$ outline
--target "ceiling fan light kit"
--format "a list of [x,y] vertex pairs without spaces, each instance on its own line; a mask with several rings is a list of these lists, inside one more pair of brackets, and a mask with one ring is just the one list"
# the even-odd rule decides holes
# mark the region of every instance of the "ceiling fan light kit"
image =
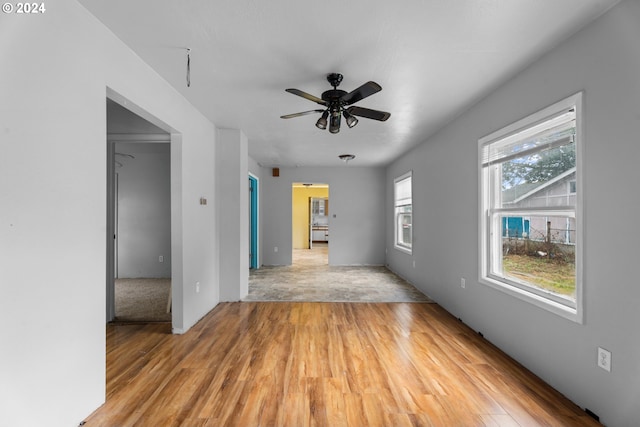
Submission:
[[336,73],[327,74],[327,80],[333,88],[322,93],[321,98],[312,95],[298,89],[286,89],[286,91],[295,95],[299,96],[326,107],[325,110],[319,109],[285,115],[280,118],[287,119],[320,112],[323,114],[316,123],[316,127],[323,130],[329,127],[329,132],[334,134],[340,132],[341,119],[343,115],[348,127],[352,128],[357,125],[358,121],[357,116],[380,121],[386,121],[390,117],[390,113],[351,105],[382,90],[380,85],[372,81],[367,82],[354,90],[348,93],[337,88],[343,79],[342,74]]
[[343,115],[349,128],[353,128],[358,123],[358,119],[354,116],[350,114],[347,110],[343,110]]
[[316,127],[317,127],[322,130],[326,129],[327,128],[328,120],[327,122],[328,114],[329,114],[328,110],[325,110],[322,114],[322,116],[320,117],[316,123]]

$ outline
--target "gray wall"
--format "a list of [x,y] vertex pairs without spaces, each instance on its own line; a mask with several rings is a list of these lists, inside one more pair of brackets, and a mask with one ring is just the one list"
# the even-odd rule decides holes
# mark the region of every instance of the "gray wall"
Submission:
[[[117,163],[115,169],[117,175],[118,189],[117,269],[119,278],[171,278],[171,214],[170,169],[170,143],[116,143],[115,152],[132,155],[136,158],[118,155],[114,156]],[[163,256],[163,262],[159,262],[159,256]]]
[[[634,226],[640,207],[637,197],[629,198],[623,195],[637,194],[637,162],[640,157],[640,55],[637,47],[640,36],[640,2],[627,0],[546,55],[456,119],[440,132],[390,165],[386,176],[388,261],[391,268],[407,278],[447,309],[582,407],[592,409],[607,426],[636,426],[640,417],[640,342],[638,328],[640,321],[640,287],[635,279],[640,232]],[[585,323],[578,324],[478,283],[478,139],[578,91],[585,93],[584,220],[586,235],[584,241]],[[414,254],[408,255],[393,249],[392,179],[410,169],[414,170]],[[595,365],[598,345],[612,351],[612,370],[609,374]],[[466,289],[460,287],[460,277],[466,278]],[[612,230],[612,223],[622,225]]]
[[[0,334],[2,349],[0,369],[0,424],[14,426],[75,426],[105,401],[106,291],[106,202],[107,198],[106,97],[119,95],[128,108],[171,134],[173,295],[174,299],[173,326],[178,333],[186,330],[218,303],[218,233],[215,210],[197,203],[201,195],[215,201],[215,126],[75,0],[57,0],[54,8],[32,20],[0,14],[0,51],[3,59],[0,69],[0,150],[0,262],[1,280],[0,319],[5,327]],[[192,283],[200,281],[202,290],[197,295]]]
[[216,148],[216,174],[220,177],[217,190],[218,196],[216,203],[218,213],[220,232],[219,248],[220,260],[219,280],[221,301],[239,301],[247,295],[248,291],[249,250],[248,197],[248,168],[247,139],[242,131],[234,129],[219,129]]
[[280,177],[273,177],[270,169],[264,169],[260,183],[262,187],[261,193],[262,247],[262,260],[264,265],[290,265],[292,261],[292,183],[297,182],[328,183],[329,187],[331,209],[330,222],[331,238],[329,242],[329,265],[383,265],[385,260],[384,247],[385,234],[384,230],[385,174],[383,168],[363,168],[350,165],[327,168],[302,167],[298,168],[280,168]]

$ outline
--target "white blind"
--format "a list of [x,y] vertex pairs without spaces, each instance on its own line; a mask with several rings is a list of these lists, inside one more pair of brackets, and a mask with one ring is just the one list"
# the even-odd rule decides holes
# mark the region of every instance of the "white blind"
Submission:
[[412,204],[412,187],[411,176],[402,179],[395,182],[395,206],[403,206]]
[[500,163],[517,158],[543,150],[573,143],[575,134],[575,107],[570,110],[552,118],[503,138],[495,141],[486,143],[482,148],[482,166],[485,167],[491,164]]

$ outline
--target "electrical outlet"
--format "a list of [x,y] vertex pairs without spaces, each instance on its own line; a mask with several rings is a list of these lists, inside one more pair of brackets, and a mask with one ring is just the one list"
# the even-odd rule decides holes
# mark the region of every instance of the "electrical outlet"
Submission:
[[465,278],[461,278],[460,282],[461,288],[466,288],[466,282]]
[[200,282],[196,282],[195,287],[196,293],[199,293],[200,291]]
[[276,252],[278,252],[278,247],[274,247],[274,252],[278,253]]
[[611,372],[611,352],[607,350],[600,347],[598,347],[597,360],[597,365],[608,372]]
[[164,260],[164,258],[161,254],[158,259],[158,260],[161,264]]

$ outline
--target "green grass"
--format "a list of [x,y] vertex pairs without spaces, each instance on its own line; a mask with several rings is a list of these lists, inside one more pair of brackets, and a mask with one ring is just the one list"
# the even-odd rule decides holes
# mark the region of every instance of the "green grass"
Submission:
[[575,296],[575,265],[572,263],[559,262],[540,257],[535,257],[523,255],[508,255],[503,258],[503,268],[505,274],[526,282],[530,283],[540,288],[548,290],[561,295]]

